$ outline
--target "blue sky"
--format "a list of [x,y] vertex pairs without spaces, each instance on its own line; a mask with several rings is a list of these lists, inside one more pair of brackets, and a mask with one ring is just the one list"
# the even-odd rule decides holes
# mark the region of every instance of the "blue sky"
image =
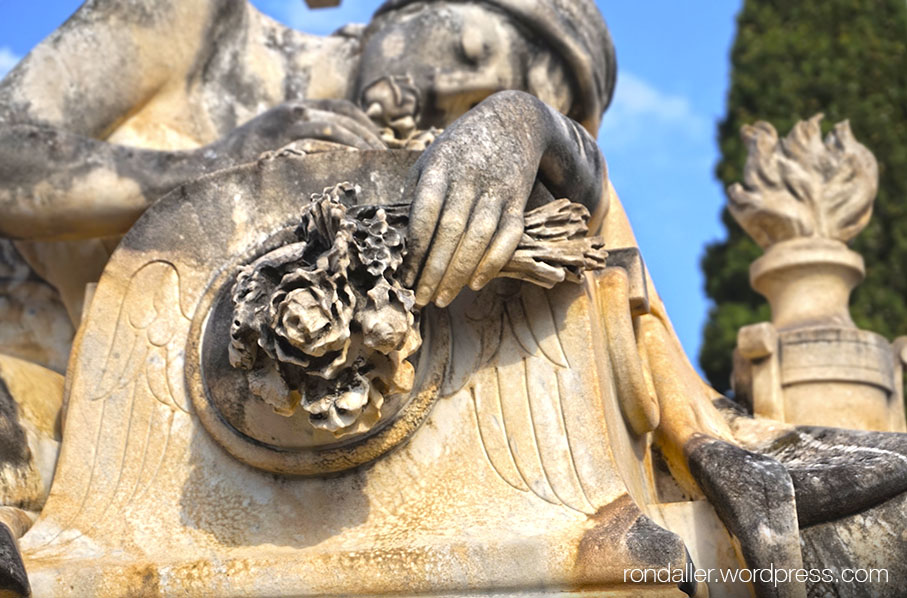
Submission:
[[[618,59],[618,82],[615,97],[599,131],[599,143],[608,162],[611,178],[627,209],[648,266],[688,354],[696,361],[707,305],[699,262],[705,244],[724,235],[718,218],[725,195],[711,173],[718,158],[716,126],[724,111],[729,69],[729,51],[735,31],[734,19],[742,0],[723,0],[719,2],[679,2],[675,0],[652,0],[645,2],[616,2],[598,1],[614,38]],[[81,2],[70,0],[43,0],[39,3],[0,0],[0,76],[69,16]],[[309,10],[301,0],[251,0],[260,10],[294,27],[312,33],[327,34],[347,22],[366,22],[381,0],[345,0],[340,8]]]

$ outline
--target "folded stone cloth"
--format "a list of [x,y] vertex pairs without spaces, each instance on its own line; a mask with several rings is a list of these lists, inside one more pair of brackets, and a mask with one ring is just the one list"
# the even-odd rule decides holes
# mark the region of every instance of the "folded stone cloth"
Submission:
[[[442,0],[446,2],[470,2],[482,4],[504,11],[537,35],[562,57],[572,71],[577,90],[576,99],[569,115],[596,136],[602,115],[612,99],[616,78],[616,61],[614,47],[606,24],[593,0]],[[376,16],[419,2],[429,2],[433,0],[388,0],[375,12]]]

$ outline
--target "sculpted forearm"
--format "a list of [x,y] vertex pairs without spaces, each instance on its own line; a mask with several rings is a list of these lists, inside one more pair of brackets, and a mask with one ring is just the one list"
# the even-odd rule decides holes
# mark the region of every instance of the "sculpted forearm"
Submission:
[[582,204],[593,214],[599,213],[603,195],[603,187],[607,174],[605,162],[596,142],[581,125],[539,101],[546,114],[544,119],[547,123],[548,142],[539,167],[539,178],[555,197],[565,197]]
[[0,235],[20,239],[71,239],[109,236],[124,233],[151,203],[171,189],[216,167],[214,160],[205,159],[204,152],[161,152],[114,145],[47,127],[17,125],[0,128]]
[[131,115],[139,107],[148,104],[161,90],[174,83],[184,85],[198,64],[206,64],[216,43],[225,35],[241,30],[248,3],[231,0],[181,0],[177,2],[162,2],[155,0],[95,0],[85,3],[58,29],[33,49],[0,83],[0,125],[37,124],[61,127],[86,136],[102,138],[110,131],[111,125]]
[[463,115],[445,130],[423,154],[413,168],[414,189],[409,228],[410,242],[404,281],[416,290],[416,304],[423,305],[433,302],[442,307],[448,304],[465,284],[477,290],[494,278],[512,256],[523,235],[525,213],[530,201],[543,203],[545,194],[532,194],[536,179],[540,179],[555,198],[567,198],[584,205],[593,216],[592,226],[596,227],[608,203],[602,192],[605,177],[604,162],[593,140],[575,123],[557,113],[540,100],[524,92],[506,91],[494,94]]
[[152,202],[178,186],[210,172],[257,159],[264,152],[277,149],[293,141],[311,139],[327,141],[362,149],[376,149],[385,147],[364,115],[352,112],[352,106],[338,99],[286,103],[267,111],[212,143],[190,151],[163,151],[134,148],[100,141],[49,126],[26,124],[0,127],[0,235],[23,239],[71,239],[123,234]]
[[594,215],[602,200],[603,184],[607,175],[605,162],[595,141],[581,125],[558,112],[534,96],[521,91],[508,91],[496,94],[488,99],[493,111],[513,129],[522,129],[528,144],[536,145],[541,156],[538,166],[538,176],[555,198],[566,197],[585,206]]

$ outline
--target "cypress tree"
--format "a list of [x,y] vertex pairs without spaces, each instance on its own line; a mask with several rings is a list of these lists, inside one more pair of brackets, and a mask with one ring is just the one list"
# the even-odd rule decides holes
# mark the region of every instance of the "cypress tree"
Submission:
[[[823,0],[819,3],[782,0],[746,0],[737,18],[737,36],[731,52],[732,70],[726,117],[719,125],[721,157],[715,175],[727,186],[740,180],[747,152],[738,133],[742,125],[759,120],[771,121],[781,135],[786,135],[796,121],[824,112],[823,131],[827,131],[835,123],[849,118],[856,139],[873,151],[879,163],[879,190],[871,222],[852,244],[852,248],[864,256],[868,276],[851,297],[851,310],[856,326],[880,333],[890,339],[907,333],[907,2],[903,0]],[[699,361],[712,386],[723,391],[729,388],[732,355],[738,327],[771,318],[766,301],[749,288],[748,267],[762,252],[724,209],[722,216],[728,239],[708,245],[702,261],[708,296],[712,300]]]

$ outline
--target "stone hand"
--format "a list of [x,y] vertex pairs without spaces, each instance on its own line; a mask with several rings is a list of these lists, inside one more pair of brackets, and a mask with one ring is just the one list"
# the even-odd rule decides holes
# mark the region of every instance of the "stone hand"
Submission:
[[403,283],[415,290],[418,306],[433,302],[442,307],[450,303],[465,285],[478,290],[498,274],[511,257],[523,234],[523,214],[537,179],[557,197],[567,197],[586,206],[595,217],[600,208],[604,163],[592,139],[576,124],[528,94],[508,91],[494,94],[458,119],[429,147],[414,166],[411,175],[413,193],[408,238],[410,242]]

